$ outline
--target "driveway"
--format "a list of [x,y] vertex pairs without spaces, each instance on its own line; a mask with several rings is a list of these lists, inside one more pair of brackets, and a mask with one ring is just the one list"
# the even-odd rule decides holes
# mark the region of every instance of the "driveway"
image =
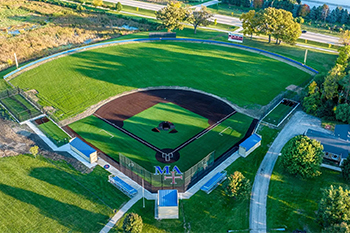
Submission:
[[249,228],[251,233],[265,233],[267,229],[266,222],[266,214],[267,198],[270,179],[275,164],[277,160],[279,154],[286,142],[295,136],[302,134],[308,130],[306,129],[312,129],[320,131],[326,133],[330,133],[329,131],[322,128],[321,125],[321,120],[315,117],[308,115],[301,111],[297,111],[294,115],[283,129],[278,135],[265,156],[255,177],[251,196],[250,209],[250,224]]

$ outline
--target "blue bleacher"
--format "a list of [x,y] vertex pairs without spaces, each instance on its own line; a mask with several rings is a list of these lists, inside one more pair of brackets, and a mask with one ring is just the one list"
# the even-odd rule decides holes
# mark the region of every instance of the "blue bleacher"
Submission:
[[125,182],[121,179],[119,177],[115,176],[115,177],[110,178],[110,182],[114,185],[124,193],[128,196],[131,197],[135,196],[137,194],[137,190]]
[[222,182],[226,177],[227,172],[225,170],[214,175],[206,184],[202,186],[201,190],[207,193],[208,194],[214,189],[218,186],[218,184]]

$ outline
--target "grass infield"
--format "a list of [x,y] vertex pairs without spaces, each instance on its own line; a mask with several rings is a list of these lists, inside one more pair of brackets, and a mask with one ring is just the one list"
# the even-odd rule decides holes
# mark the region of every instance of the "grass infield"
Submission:
[[[174,149],[178,146],[192,137],[209,126],[208,119],[196,114],[173,103],[159,103],[154,106],[145,110],[138,114],[124,121],[123,128],[143,139],[160,149],[171,148],[169,149]],[[176,133],[169,133],[169,131],[152,132],[151,130],[159,125],[162,121],[169,121],[174,124],[175,128],[178,132]]]
[[55,124],[51,121],[49,121],[47,122],[36,126],[48,137],[49,137],[52,142],[55,143],[58,147],[68,143],[68,142],[70,138],[66,133]]
[[299,85],[310,79],[310,75],[298,69],[287,64],[259,54],[233,48],[207,44],[170,42],[156,42],[152,43],[134,43],[86,51],[57,59],[39,66],[20,75],[11,81],[16,86],[26,89],[36,89],[39,93],[40,103],[58,109],[55,113],[59,119],[64,119],[81,112],[90,106],[111,96],[138,88],[143,88],[151,86],[186,86],[212,93],[226,98],[230,101],[242,106],[266,105],[290,84]]
[[123,203],[129,200],[124,194],[108,183],[108,173],[100,167],[96,167],[93,172],[87,174],[83,174],[73,169],[64,162],[54,161],[38,156],[34,158],[28,155],[18,155],[20,156],[0,158],[0,232],[99,232],[113,214],[113,209],[119,209]]
[[[132,138],[98,118],[94,116],[90,116],[69,125],[72,129],[88,142],[92,144],[117,161],[119,161],[119,153],[121,153],[146,169],[153,172],[155,166],[159,165],[163,166],[164,164],[157,161],[155,157],[156,152],[150,148]],[[218,126],[208,133],[196,140],[179,151],[180,155],[180,159],[175,163],[182,171],[185,171],[201,160],[204,157],[215,150],[215,156],[218,157],[240,140],[244,136],[250,125],[253,119],[245,115],[237,113],[224,121]],[[232,128],[222,133],[223,136],[219,135],[221,131],[229,126]],[[142,139],[149,140],[146,134]],[[153,133],[151,130],[149,134]],[[182,141],[185,142],[186,138]]]

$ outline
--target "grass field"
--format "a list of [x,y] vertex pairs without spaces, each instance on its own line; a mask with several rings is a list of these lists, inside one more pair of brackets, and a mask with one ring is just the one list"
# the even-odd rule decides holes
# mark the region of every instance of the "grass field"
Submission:
[[241,106],[258,104],[265,105],[270,102],[273,98],[291,84],[299,85],[310,79],[310,75],[298,69],[276,60],[257,54],[232,48],[194,43],[159,42],[155,43],[136,43],[99,49],[78,53],[49,62],[22,74],[10,82],[23,88],[37,89],[42,104],[54,107],[59,110],[55,113],[59,118],[63,119],[81,112],[91,105],[114,95],[137,88],[153,86],[186,86],[222,96]]
[[129,198],[127,197],[114,187],[108,183],[108,172],[98,166],[91,174],[83,174],[73,169],[65,163],[46,159],[40,156],[34,157],[27,155],[19,155],[21,156],[0,158],[0,232],[99,232],[108,221],[113,214],[113,209],[119,209]]
[[41,112],[34,107],[23,97],[19,94],[5,98],[1,99],[2,104],[4,104],[11,113],[20,121],[24,121],[41,114]]
[[[143,139],[160,149],[170,148],[174,149],[178,146],[209,126],[208,119],[196,114],[173,103],[159,103],[156,105],[147,109],[136,115],[124,121],[123,128]],[[150,130],[158,126],[162,121],[169,121],[173,123],[178,133],[169,133],[169,131],[153,132]]]
[[345,182],[340,173],[326,169],[322,169],[322,176],[312,179],[302,180],[294,177],[285,172],[281,164],[280,160],[278,160],[275,166],[275,168],[271,177],[267,205],[267,224],[268,228],[274,228],[280,226],[287,226],[287,230],[291,232],[296,229],[307,229],[308,232],[321,232],[321,227],[316,222],[316,217],[315,213],[318,208],[318,204],[322,195],[321,189],[327,188],[331,185],[341,185],[345,186],[350,184]]
[[[164,164],[157,161],[155,157],[156,152],[148,147],[123,133],[117,129],[94,116],[90,116],[81,120],[69,125],[77,133],[86,140],[107,154],[115,160],[119,161],[119,153],[121,153],[146,169],[153,172],[155,166]],[[198,162],[205,156],[216,149],[215,156],[219,156],[231,147],[244,136],[253,119],[242,114],[236,113],[211,131],[199,139],[188,145],[179,151],[181,157],[175,164],[183,171],[185,171]],[[228,126],[232,126],[232,130],[228,130],[223,133],[223,137],[218,134]],[[142,138],[147,141],[147,137]],[[153,133],[151,130],[149,134]]]
[[69,142],[70,137],[61,129],[55,124],[51,121],[49,121],[47,122],[36,126],[48,137],[49,139],[59,147]]
[[280,103],[279,103],[277,107],[266,116],[263,120],[263,121],[271,124],[277,126],[287,115],[293,108],[292,106],[288,106],[284,104]]
[[[146,208],[142,208],[142,200],[136,203],[128,212],[135,212],[141,215],[143,220],[144,225],[143,232],[145,233],[184,232],[184,223],[191,228],[191,232],[201,232],[205,233],[220,232],[227,232],[227,230],[238,230],[236,232],[241,233],[248,232],[249,226],[249,199],[241,201],[237,201],[230,199],[223,195],[223,189],[221,185],[208,195],[201,191],[198,192],[188,200],[180,200],[179,216],[179,220],[154,220],[154,201],[146,201]],[[229,175],[240,170],[252,183],[259,166],[268,149],[268,145],[272,142],[278,131],[264,126],[258,133],[262,136],[262,145],[246,158],[239,158],[231,165],[226,169]],[[113,232],[120,232],[123,219],[121,219],[113,230]]]

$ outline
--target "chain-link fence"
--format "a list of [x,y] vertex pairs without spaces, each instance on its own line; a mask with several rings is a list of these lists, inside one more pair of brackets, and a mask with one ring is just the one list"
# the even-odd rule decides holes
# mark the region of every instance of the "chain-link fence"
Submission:
[[165,164],[162,166],[154,166],[154,172],[149,171],[144,168],[140,165],[136,163],[132,160],[121,154],[119,154],[119,168],[121,171],[142,186],[142,180],[144,180],[144,187],[148,190],[152,192],[162,189],[176,189],[182,192],[184,192],[191,186],[209,170],[213,167],[214,163],[214,151],[213,151],[196,164],[183,173],[178,166]]

